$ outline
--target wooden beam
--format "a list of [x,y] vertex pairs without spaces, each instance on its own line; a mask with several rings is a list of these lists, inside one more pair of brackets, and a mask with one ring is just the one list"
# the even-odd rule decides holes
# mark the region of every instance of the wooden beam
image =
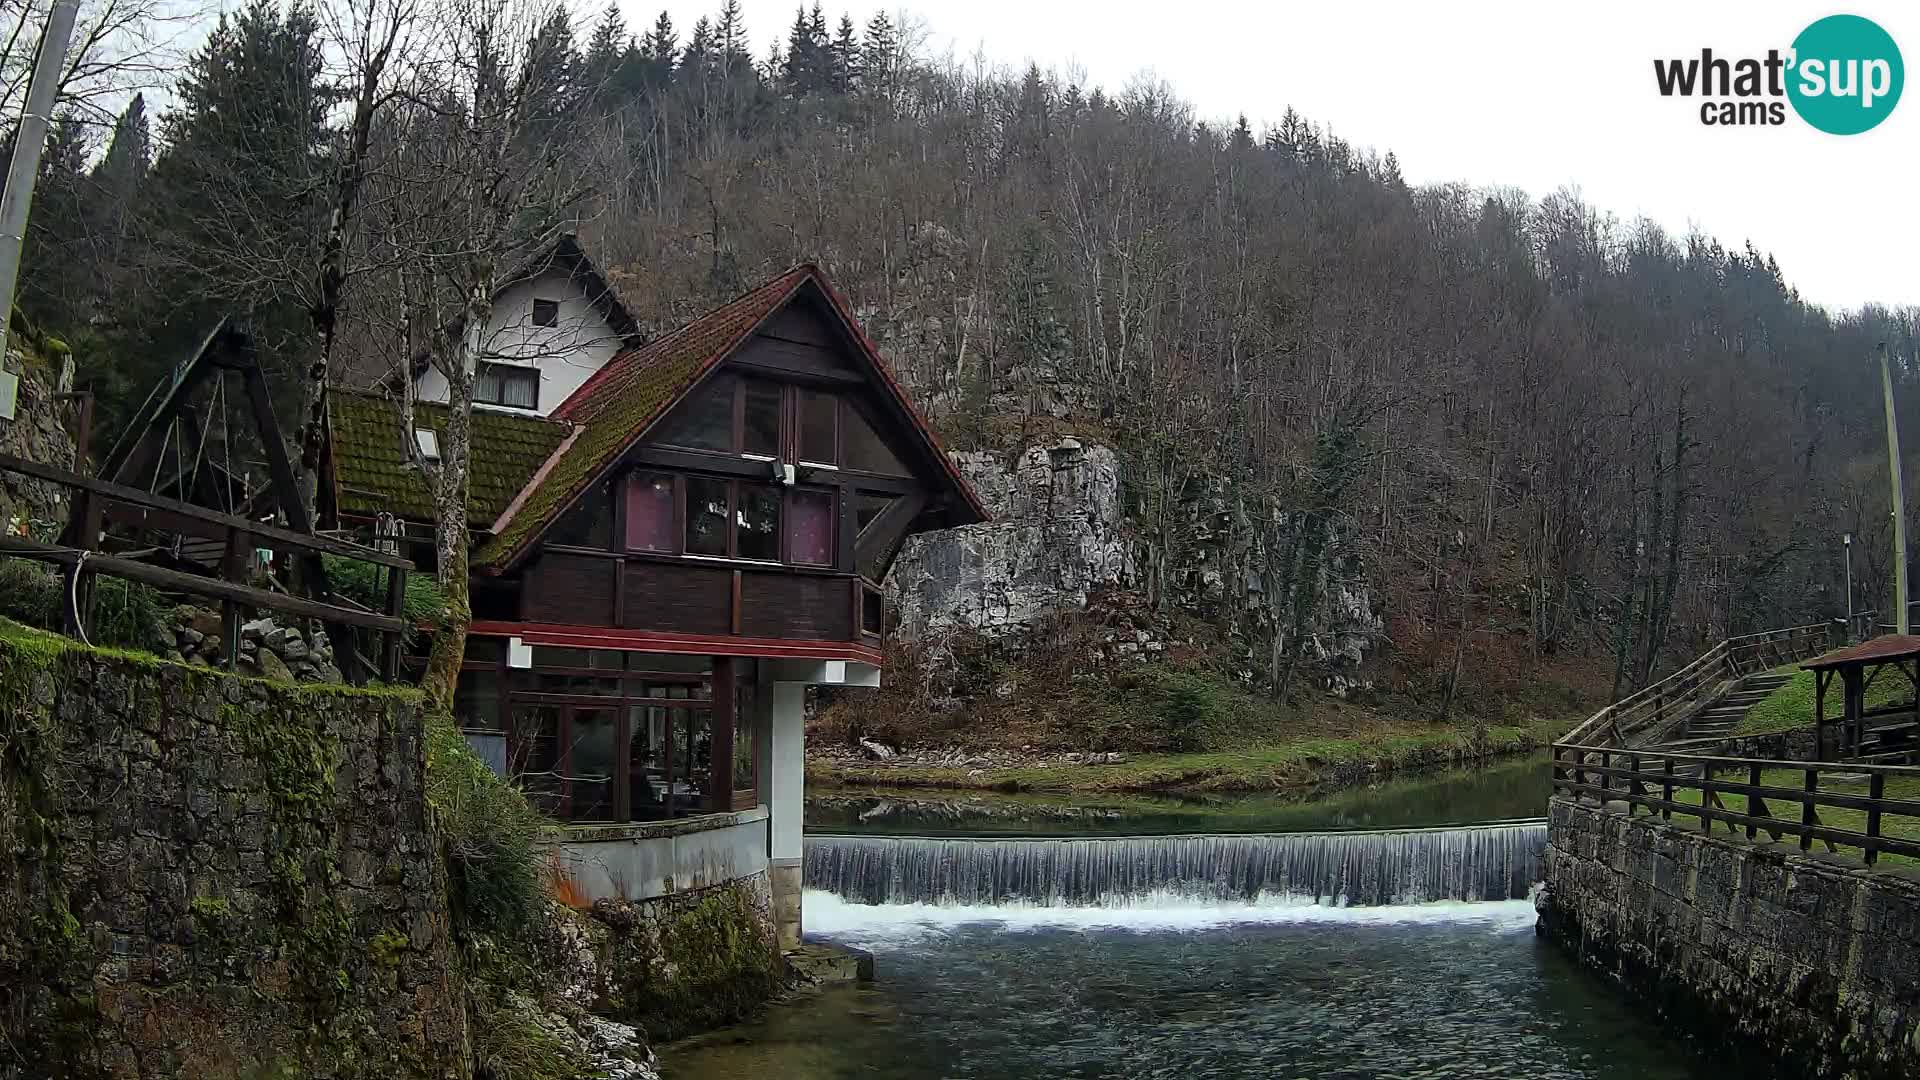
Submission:
[[75,473],[0,452],[0,470],[6,470],[82,490],[94,496],[104,496],[130,505],[168,511],[203,521],[245,531],[261,539],[270,540],[295,548],[302,548],[391,567],[412,568],[412,561],[355,544],[259,522],[163,497],[128,486]]
[[895,499],[860,532],[855,543],[855,563],[863,572],[871,564],[881,572],[868,575],[877,579],[884,576],[884,569],[903,542],[912,523],[927,505],[927,496],[923,493],[911,493]]
[[277,420],[272,408],[264,375],[260,370],[248,345],[249,362],[242,372],[242,377],[269,467],[272,485],[283,513],[291,529],[299,533],[310,533],[311,526],[306,507],[299,491]]
[[[164,588],[191,592],[221,600],[231,600],[243,605],[262,607],[298,616],[367,627],[375,630],[398,632],[406,626],[402,618],[360,612],[194,574],[172,570],[116,556],[89,553],[85,559],[85,571],[136,580]],[[0,536],[0,555],[10,555],[77,567],[82,553],[76,550],[11,536]]]

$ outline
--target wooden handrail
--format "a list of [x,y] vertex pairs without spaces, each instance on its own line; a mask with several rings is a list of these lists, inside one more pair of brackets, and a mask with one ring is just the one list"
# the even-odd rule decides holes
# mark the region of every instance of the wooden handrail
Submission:
[[1826,642],[1828,623],[1814,623],[1724,638],[1682,668],[1599,710],[1562,737],[1561,744],[1591,742],[1599,732],[1610,729],[1619,740],[1678,714],[1696,698],[1704,685],[1740,676],[1739,664],[1756,652],[1775,646],[1781,659],[1789,663],[1816,654]]
[[291,530],[156,495],[142,490],[49,466],[0,452],[0,470],[11,471],[61,485],[78,488],[123,503],[179,515],[226,529],[238,530],[283,546],[302,548],[393,568],[410,570],[414,566],[410,559],[324,536]]
[[[1860,849],[1862,860],[1871,867],[1882,853],[1920,859],[1920,800],[1886,796],[1888,780],[1920,780],[1920,766],[1781,761],[1603,746],[1556,744],[1553,749],[1552,781],[1555,793],[1578,801],[1590,799],[1605,809],[1622,803],[1629,818],[1642,809],[1669,822],[1676,816],[1696,819],[1708,834],[1719,822],[1753,840],[1763,831],[1777,839],[1794,835],[1804,851],[1817,840],[1835,852],[1840,845]],[[1821,822],[1819,809],[1865,812],[1865,830],[1842,829]],[[1822,775],[1868,779],[1868,793],[1821,790]],[[1801,784],[1796,788],[1762,782],[1764,771],[1800,772]],[[1905,836],[1887,836],[1886,820],[1901,817],[1914,823]],[[1799,813],[1775,815],[1768,802],[1795,805]],[[1675,800],[1675,790],[1698,792],[1698,805]],[[1743,808],[1730,807],[1721,796],[1746,799]]]
[[[135,580],[165,588],[197,593],[221,600],[282,611],[297,616],[349,624],[389,633],[400,633],[407,627],[403,617],[373,614],[228,582],[220,579],[177,571],[112,555],[85,552],[85,565],[88,570]],[[8,555],[74,567],[81,565],[81,551],[17,537],[0,535],[0,555]]]

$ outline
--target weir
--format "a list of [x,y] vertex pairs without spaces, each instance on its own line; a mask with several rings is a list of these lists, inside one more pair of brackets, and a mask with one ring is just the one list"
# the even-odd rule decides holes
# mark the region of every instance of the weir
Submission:
[[1474,826],[1394,831],[1232,835],[1178,835],[1058,839],[957,839],[809,833],[804,849],[805,886],[831,892],[851,902],[870,904],[1122,906],[1168,902],[1247,902],[1286,899],[1353,906],[1522,899],[1540,877],[1540,860],[1548,838],[1544,820]]

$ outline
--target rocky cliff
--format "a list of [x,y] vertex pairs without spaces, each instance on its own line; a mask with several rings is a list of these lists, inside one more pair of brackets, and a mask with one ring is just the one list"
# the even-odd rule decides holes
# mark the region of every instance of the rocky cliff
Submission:
[[[1143,534],[1131,517],[1122,452],[1110,445],[1066,435],[1005,454],[974,449],[951,455],[994,515],[987,524],[913,537],[886,582],[901,639],[921,643],[968,631],[1018,651],[1025,636],[1052,621],[1098,609],[1123,612],[1131,632],[1103,642],[1102,659],[1149,659],[1164,651],[1168,634],[1193,643],[1195,621],[1219,631],[1222,656],[1248,681],[1261,669],[1259,650],[1276,617],[1278,587],[1269,583],[1267,552],[1258,544],[1236,540],[1224,522],[1238,510],[1222,485],[1206,485],[1177,505],[1172,545]],[[1322,683],[1341,690],[1352,683],[1383,629],[1360,559],[1335,538],[1309,587],[1315,594],[1300,651]],[[1160,566],[1158,581],[1149,583],[1142,567]]]

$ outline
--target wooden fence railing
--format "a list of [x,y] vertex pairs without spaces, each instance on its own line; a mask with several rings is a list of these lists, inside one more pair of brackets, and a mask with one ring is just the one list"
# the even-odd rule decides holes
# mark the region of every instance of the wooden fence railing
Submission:
[[1560,744],[1625,748],[1642,733],[1657,733],[1685,718],[1743,676],[1812,657],[1839,644],[1835,638],[1840,629],[1824,622],[1728,638],[1718,643],[1683,668],[1596,712],[1563,737]]
[[[1,453],[0,469],[73,489],[75,526],[67,543],[54,544],[23,537],[0,536],[0,555],[37,560],[63,567],[68,580],[69,631],[85,632],[87,583],[93,575],[104,574],[207,597],[221,603],[224,658],[229,669],[237,664],[241,617],[247,609],[265,609],[321,621],[333,627],[362,627],[382,634],[381,676],[390,681],[396,677],[405,622],[402,616],[409,560],[355,544],[259,522]],[[256,543],[313,557],[326,554],[374,564],[386,571],[385,612],[377,612],[257,588],[244,583],[244,569]],[[184,572],[97,549],[103,520],[109,518],[135,527],[217,541],[223,550],[220,577]],[[352,660],[342,653],[340,660],[346,669]]]
[[1642,809],[1665,820],[1697,818],[1701,829],[1710,833],[1718,822],[1752,840],[1764,832],[1776,840],[1793,835],[1805,851],[1818,840],[1831,852],[1856,848],[1864,864],[1873,865],[1881,853],[1920,859],[1920,797],[1920,767],[1776,761],[1571,744],[1553,745],[1552,780],[1555,793],[1601,805],[1623,803],[1629,818]]

